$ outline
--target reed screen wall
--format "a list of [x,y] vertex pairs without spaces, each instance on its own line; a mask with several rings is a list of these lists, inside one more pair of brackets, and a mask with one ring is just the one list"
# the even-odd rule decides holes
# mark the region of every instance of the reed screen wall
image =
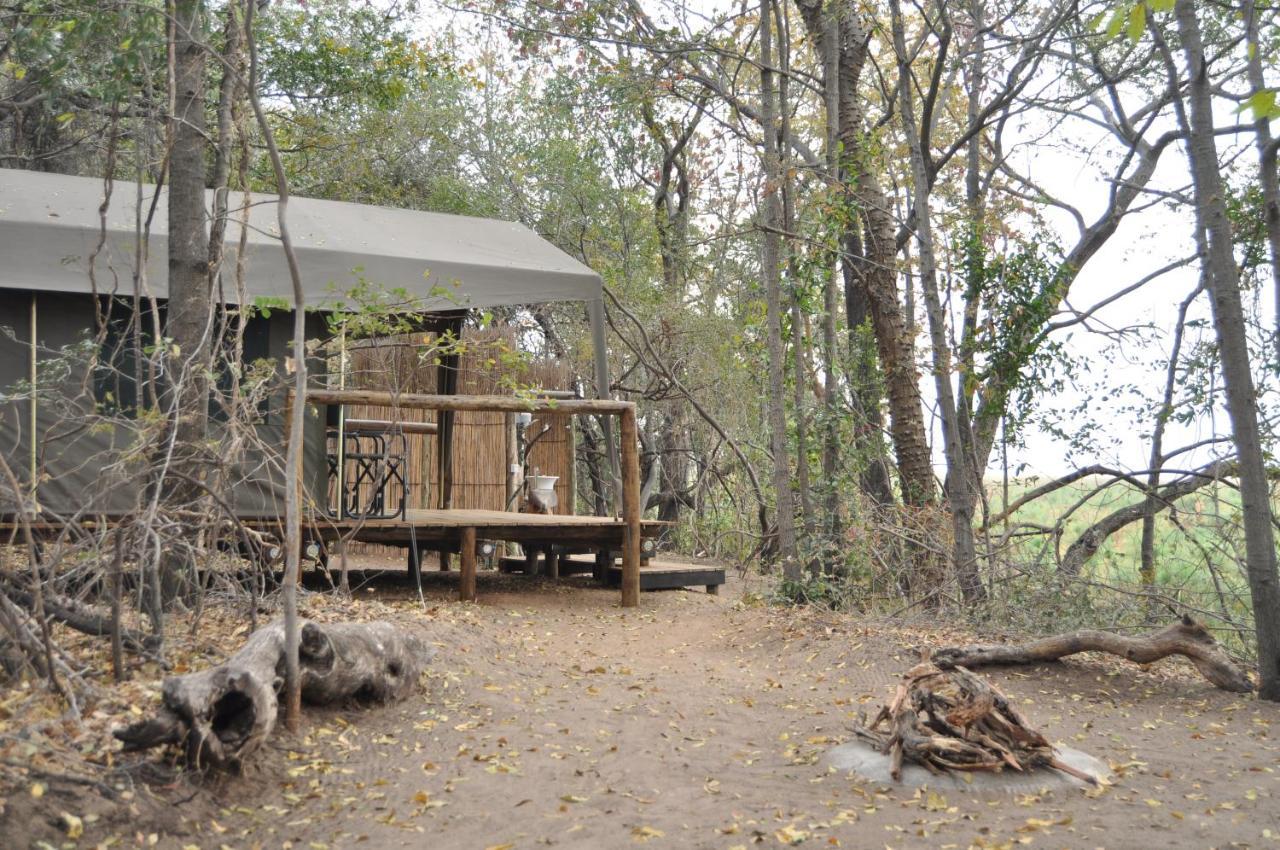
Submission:
[[[507,478],[509,427],[504,413],[463,411],[454,414],[452,507],[462,509],[515,510],[515,503],[508,507]],[[532,360],[517,353],[515,329],[505,326],[492,326],[484,330],[465,329],[458,364],[458,395],[512,395],[532,389],[566,389],[569,369],[555,360]],[[345,388],[411,393],[436,393],[440,350],[434,335],[418,333],[348,342]],[[558,513],[574,514],[574,416],[537,413],[525,433],[531,443],[525,472],[557,476]],[[438,454],[439,435],[405,435],[407,450],[405,473],[409,488],[409,509],[439,507]],[[439,412],[364,405],[346,408],[347,419],[435,422]],[[352,544],[351,553],[390,554],[400,550],[369,544]],[[399,507],[398,497],[392,497],[392,509]],[[355,470],[346,469],[349,482]],[[332,386],[338,384],[334,368]]]

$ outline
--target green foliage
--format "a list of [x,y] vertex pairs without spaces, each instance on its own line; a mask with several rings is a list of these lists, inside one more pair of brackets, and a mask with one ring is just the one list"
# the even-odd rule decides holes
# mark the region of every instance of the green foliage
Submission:
[[416,10],[416,3],[402,5],[395,16],[370,4],[343,2],[339,0],[313,0],[307,3],[276,3],[262,15],[259,43],[265,74],[263,82],[267,95],[286,97],[307,109],[321,111],[337,117],[335,113],[396,108],[427,81],[448,70],[448,57],[438,54],[410,35],[406,24]]
[[1112,41],[1123,33],[1130,42],[1138,42],[1146,32],[1149,15],[1156,13],[1170,12],[1174,6],[1174,0],[1139,0],[1133,3],[1125,2],[1117,3],[1109,13],[1105,12],[1100,13],[1091,20],[1091,27],[1095,30],[1104,30],[1106,37]]
[[130,100],[143,85],[142,73],[160,74],[159,85],[163,89],[163,70],[165,63],[165,35],[162,2],[99,2],[95,0],[32,0],[0,13],[12,28],[0,72],[13,80],[37,85],[46,97],[42,107],[64,124],[76,119],[77,111],[92,102],[110,103]]
[[967,269],[967,298],[977,298],[986,308],[986,318],[978,330],[974,348],[974,373],[964,376],[965,391],[972,393],[983,387],[994,396],[984,400],[996,403],[993,409],[1017,412],[1031,410],[1033,398],[1053,383],[1055,367],[1065,355],[1061,340],[1047,338],[1044,329],[1056,311],[1069,281],[1061,251],[1047,234],[1014,243],[1014,248],[998,253],[984,247],[980,233],[970,232],[963,250]]
[[93,164],[102,153],[96,139],[105,128],[154,111],[164,98],[166,57],[163,5],[159,0],[30,0],[0,6],[0,139],[7,139],[5,166],[102,174],[102,167]]
[[256,296],[252,305],[246,307],[244,311],[247,318],[258,316],[269,319],[273,310],[286,311],[291,310],[292,302],[288,299],[276,296]]
[[1256,283],[1256,275],[1259,271],[1268,273],[1270,259],[1266,228],[1266,211],[1260,182],[1252,181],[1241,187],[1229,187],[1227,199],[1227,209],[1235,239],[1237,253],[1240,257],[1240,267],[1243,273]]
[[1249,111],[1254,121],[1270,120],[1280,116],[1280,106],[1277,102],[1277,89],[1263,89],[1250,95],[1236,110],[1237,115]]
[[797,580],[779,579],[769,600],[775,604],[798,605],[802,606],[810,605],[837,610],[848,610],[853,593],[851,584],[821,574],[815,575],[806,572],[803,577]]

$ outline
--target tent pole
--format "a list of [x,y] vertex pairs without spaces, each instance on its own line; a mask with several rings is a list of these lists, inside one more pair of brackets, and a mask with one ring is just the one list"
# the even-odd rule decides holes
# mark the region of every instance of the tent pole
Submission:
[[[588,302],[594,355],[595,377],[597,389],[597,398],[604,399],[611,398],[611,385],[609,372],[604,308],[602,297]],[[618,450],[612,435],[613,425],[611,416],[601,416],[600,420],[608,453],[611,479],[610,484],[610,502],[615,515],[621,508],[619,503],[620,483],[621,477]]]
[[[451,410],[442,410],[437,413],[438,428],[437,454],[439,485],[439,509],[452,509],[453,495],[453,444],[455,433],[455,412]],[[441,356],[437,372],[437,393],[445,395],[456,395],[458,391],[461,343],[466,315],[466,310],[447,317],[445,332],[449,337],[450,350]],[[447,555],[441,553],[442,566],[447,563]],[[441,338],[438,332],[437,341]]]
[[[338,424],[336,453],[337,457],[336,493],[337,503],[337,511],[336,515],[340,521],[346,515],[345,488],[345,405],[338,405]],[[346,330],[344,321],[339,338],[339,390],[346,390],[345,382],[347,365]]]

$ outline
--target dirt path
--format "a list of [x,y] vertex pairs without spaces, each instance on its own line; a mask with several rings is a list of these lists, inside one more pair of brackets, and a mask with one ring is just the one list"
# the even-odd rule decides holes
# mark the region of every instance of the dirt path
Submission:
[[[304,739],[276,741],[251,773],[193,799],[182,788],[158,792],[170,804],[168,824],[157,834],[160,846],[339,848],[438,847],[442,848],[625,847],[731,848],[788,844],[857,847],[1280,847],[1280,707],[1234,698],[1187,677],[1080,663],[991,674],[1049,736],[1111,761],[1119,782],[1100,794],[1069,790],[1023,796],[929,793],[864,785],[820,766],[821,752],[848,739],[848,725],[860,710],[874,710],[929,635],[866,625],[853,618],[743,604],[735,582],[718,598],[695,592],[646,594],[639,611],[619,611],[614,592],[544,584],[532,593],[522,578],[481,584],[481,605],[449,603],[447,588],[432,588],[425,622],[440,650],[422,697],[388,707],[310,713]],[[424,622],[423,610],[407,592],[382,607],[407,621]]]

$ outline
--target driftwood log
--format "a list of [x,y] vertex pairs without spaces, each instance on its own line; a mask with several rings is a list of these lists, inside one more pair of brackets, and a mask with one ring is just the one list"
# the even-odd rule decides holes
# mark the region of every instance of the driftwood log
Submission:
[[1020,645],[976,645],[938,649],[932,652],[932,662],[943,668],[1048,662],[1086,651],[1104,652],[1141,664],[1149,664],[1171,655],[1185,656],[1208,681],[1220,688],[1237,693],[1250,693],[1254,686],[1245,673],[1225,653],[1209,631],[1195,619],[1185,614],[1180,620],[1156,632],[1133,637],[1098,630],[1083,630],[1045,638]]
[[[252,632],[242,648],[223,665],[164,680],[161,706],[153,717],[114,731],[115,737],[125,743],[126,752],[166,745],[180,746],[190,767],[237,768],[267,738],[276,724],[279,694],[284,682],[285,628],[281,620]],[[324,624],[302,622],[299,653],[302,699],[311,704],[326,704],[353,698],[385,701],[404,697],[414,688],[423,669],[433,653],[423,639],[387,622]]]
[[[890,757],[890,774],[899,781],[904,760],[917,763],[936,775],[947,771],[1000,771],[1010,769],[1021,772],[1043,767],[1056,769],[1093,784],[1097,779],[1060,761],[1050,743],[1032,727],[997,687],[960,666],[943,669],[926,660],[905,673],[890,704],[882,708],[870,725],[855,727],[855,733]],[[887,723],[887,732],[879,729]]]

